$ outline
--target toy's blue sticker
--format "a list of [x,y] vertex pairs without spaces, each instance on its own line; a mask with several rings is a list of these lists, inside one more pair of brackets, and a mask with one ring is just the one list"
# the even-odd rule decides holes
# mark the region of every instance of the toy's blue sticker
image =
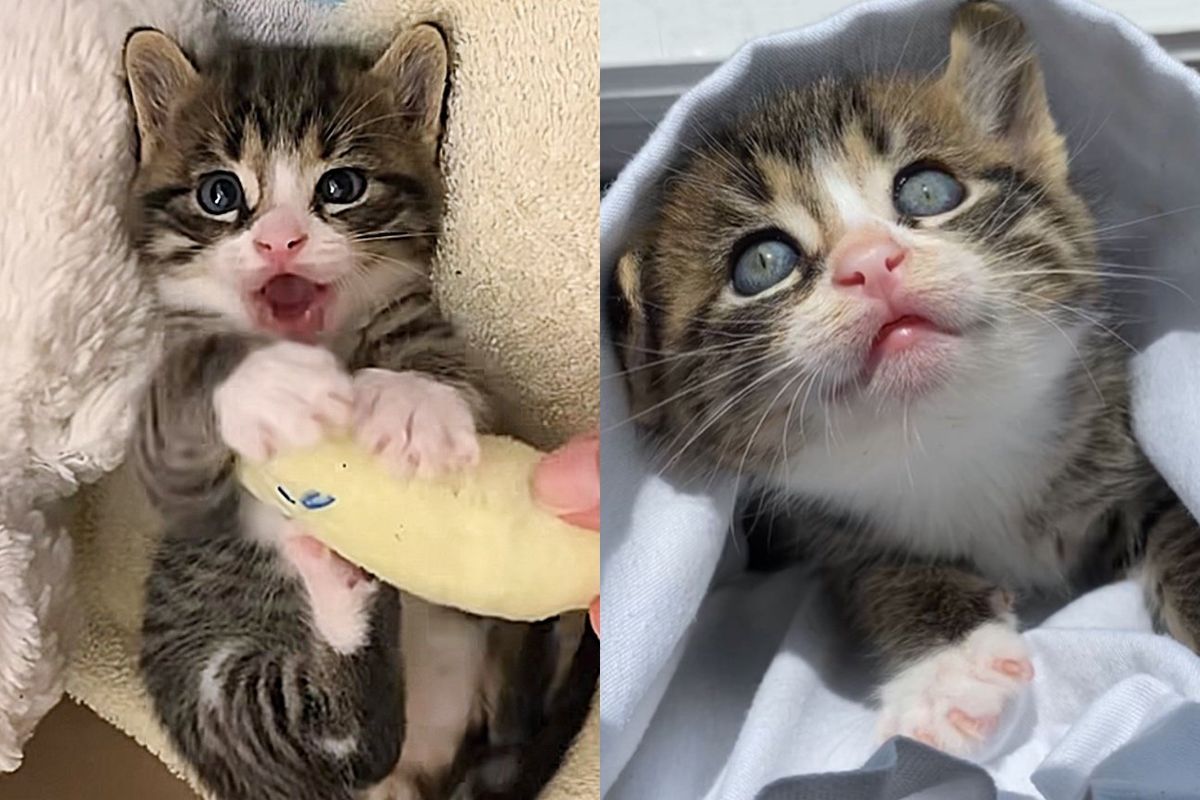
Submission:
[[277,491],[283,498],[287,502],[294,505],[296,502],[288,493],[283,486],[277,486]]
[[335,498],[331,495],[326,494],[313,490],[309,490],[301,496],[299,502],[305,508],[311,510],[318,510],[330,506],[335,502]]

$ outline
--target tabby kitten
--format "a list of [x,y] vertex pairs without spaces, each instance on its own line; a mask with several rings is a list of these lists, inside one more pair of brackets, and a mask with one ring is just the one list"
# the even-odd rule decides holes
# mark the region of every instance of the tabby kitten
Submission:
[[1142,560],[1159,625],[1195,649],[1200,642],[1200,529],[1148,462],[1131,435],[1126,353],[1109,326],[1093,220],[1069,181],[1067,150],[1051,116],[1039,66],[1020,19],[994,2],[968,2],[957,10],[944,69],[923,79],[879,78],[829,80],[764,99],[722,130],[708,132],[674,164],[651,220],[617,266],[614,319],[635,415],[668,462],[738,472],[795,514],[794,525],[752,533],[753,559],[770,565],[802,553],[819,560],[858,627],[878,652],[889,675],[879,691],[881,736],[904,734],[958,754],[971,751],[988,736],[1004,706],[1034,676],[1027,647],[1017,632],[1013,592],[1055,591]]
[[478,458],[476,427],[486,424],[486,404],[459,339],[433,302],[428,275],[442,216],[443,185],[437,162],[448,58],[442,34],[427,24],[401,34],[376,62],[349,48],[267,48],[235,44],[199,67],[166,35],[147,29],[130,34],[124,56],[139,138],[139,168],[132,191],[133,237],[148,279],[156,285],[168,324],[167,351],[143,399],[132,458],[166,527],[146,588],[141,669],[156,711],[176,747],[206,787],[222,800],[532,797],[551,774],[583,719],[595,681],[593,639],[571,664],[581,625],[514,626],[471,617],[404,597],[331,553],[296,524],[243,493],[231,472],[235,455],[259,461],[285,449],[312,445],[332,429],[349,428],[396,473],[426,475],[469,466]]

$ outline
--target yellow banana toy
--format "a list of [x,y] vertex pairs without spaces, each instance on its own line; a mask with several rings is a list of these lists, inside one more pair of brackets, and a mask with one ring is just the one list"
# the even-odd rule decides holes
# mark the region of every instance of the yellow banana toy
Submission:
[[254,496],[304,524],[309,533],[343,556],[381,579],[430,602],[485,616],[521,621],[541,620],[567,611],[586,608],[599,591],[599,534],[570,526],[535,503],[530,488],[533,472],[543,453],[506,436],[480,436],[480,466],[462,473],[436,478],[398,479],[350,439],[334,439],[308,450],[287,454],[264,464],[240,464],[240,481]]

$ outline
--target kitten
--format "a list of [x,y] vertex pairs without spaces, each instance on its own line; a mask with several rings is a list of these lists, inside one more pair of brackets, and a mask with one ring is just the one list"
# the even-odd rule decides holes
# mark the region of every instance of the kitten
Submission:
[[468,467],[479,457],[475,430],[487,423],[487,404],[458,336],[433,303],[429,274],[441,221],[444,189],[437,163],[449,55],[439,30],[426,24],[402,33],[374,63],[349,47],[275,48],[235,45],[199,67],[166,35],[147,29],[130,34],[124,57],[139,139],[139,166],[132,192],[132,234],[148,279],[156,285],[168,326],[167,349],[141,406],[131,457],[166,527],[147,585],[141,668],[154,708],[176,747],[206,788],[223,800],[532,797],[551,775],[585,716],[595,682],[595,639],[584,639],[571,663],[584,629],[571,621],[525,626],[478,619],[403,596],[323,548],[298,525],[246,495],[233,476],[234,457],[260,460],[289,448],[310,446],[332,429],[346,427],[399,475],[426,475]]
[[945,68],[921,79],[877,78],[830,80],[764,99],[722,130],[709,132],[674,164],[653,217],[618,264],[613,316],[634,413],[667,462],[738,473],[797,512],[791,531],[777,526],[752,537],[752,555],[761,564],[805,554],[818,560],[890,675],[880,689],[880,735],[906,734],[957,754],[973,751],[995,725],[1004,704],[1032,678],[1033,669],[1013,612],[1014,592],[1060,591],[1075,582],[1141,562],[1159,626],[1194,649],[1200,644],[1200,529],[1153,469],[1131,433],[1127,353],[1109,325],[1093,219],[1069,180],[1067,150],[1050,114],[1040,68],[1020,20],[997,3],[969,2],[957,10]]

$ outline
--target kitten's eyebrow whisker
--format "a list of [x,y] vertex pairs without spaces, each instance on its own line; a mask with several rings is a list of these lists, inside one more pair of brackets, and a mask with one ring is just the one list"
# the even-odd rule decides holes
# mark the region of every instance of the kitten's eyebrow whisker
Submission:
[[[380,89],[359,103],[353,110],[343,115],[340,111],[335,115],[330,127],[329,138],[333,139],[342,138],[345,125],[385,93],[386,89]],[[350,96],[348,93],[344,98],[340,108],[346,108]]]
[[345,140],[354,138],[359,132],[376,123],[392,119],[418,117],[422,116],[420,112],[394,112],[381,115],[357,123],[353,128],[339,132],[337,138]]
[[889,83],[894,83],[899,73],[919,20],[919,17],[914,16],[913,22],[907,34],[892,71],[888,79]]
[[913,107],[913,101],[918,93],[942,75],[943,69],[951,58],[948,53],[936,63],[927,71],[923,75],[912,81],[912,85],[908,96],[901,107],[911,114]]
[[1068,167],[1077,156],[1083,152],[1087,147],[1099,134],[1107,124],[1114,113],[1110,108],[1109,112],[1096,128],[1079,147],[1076,151],[1069,153],[1066,162]]

